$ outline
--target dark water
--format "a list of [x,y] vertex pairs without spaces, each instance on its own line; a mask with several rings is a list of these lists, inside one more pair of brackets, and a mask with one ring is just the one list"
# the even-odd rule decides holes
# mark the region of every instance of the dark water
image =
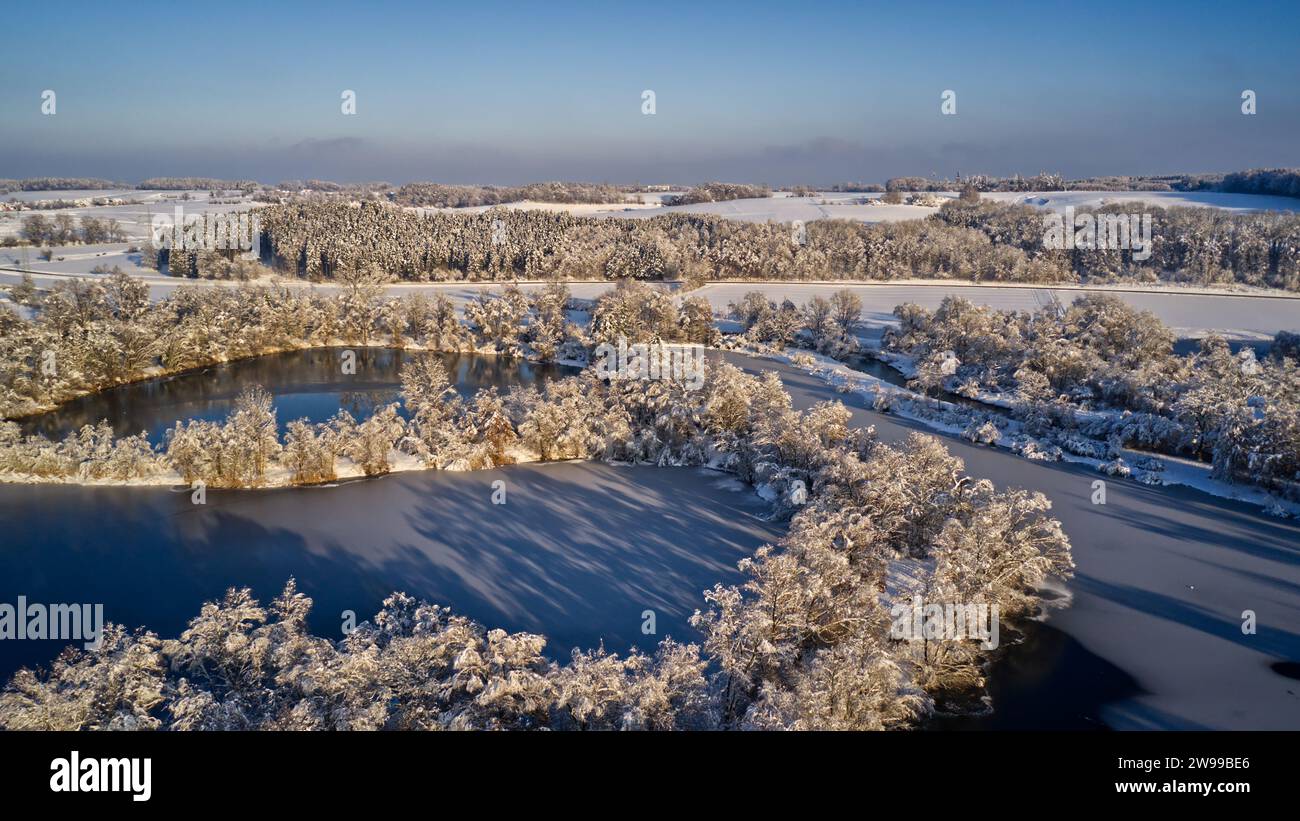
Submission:
[[[303,418],[322,423],[344,408],[359,419],[370,414],[375,407],[400,400],[400,370],[402,363],[416,357],[434,357],[442,360],[460,395],[469,396],[481,388],[494,386],[503,389],[516,384],[539,385],[545,380],[575,373],[577,369],[497,356],[413,352],[384,348],[320,348],[265,356],[216,365],[160,379],[126,385],[69,402],[55,410],[20,420],[25,433],[39,433],[56,440],[85,425],[107,419],[118,436],[147,432],[151,441],[159,443],[177,420],[196,419],[221,420],[229,414],[240,391],[250,385],[261,385],[273,394],[281,433],[290,421]],[[344,374],[342,366],[344,350],[355,352],[355,374]]]
[[[206,505],[192,505],[189,493],[160,488],[0,485],[0,522],[5,523],[0,558],[0,602],[103,603],[105,620],[177,637],[205,601],[218,599],[229,586],[248,586],[266,604],[292,575],[315,602],[309,625],[316,635],[341,639],[342,612],[351,609],[359,621],[373,616],[386,596],[396,589],[450,607],[489,626],[540,633],[548,637],[547,655],[564,661],[573,647],[652,648],[663,637],[699,640],[687,621],[713,583],[738,581],[736,563],[779,535],[780,527],[760,520],[766,503],[728,476],[691,468],[620,467],[591,463],[562,463],[460,473],[423,471],[329,486],[255,491],[208,491]],[[67,641],[0,641],[0,681],[21,667],[49,663]],[[506,505],[491,503],[495,480],[506,481]],[[645,610],[655,611],[655,635],[642,633]]]
[[1031,622],[1020,626],[1020,641],[997,655],[987,673],[990,710],[979,714],[936,717],[927,723],[926,729],[946,731],[1002,730],[1108,730],[1100,709],[1107,703],[1140,694],[1142,690],[1131,676],[1083,647],[1078,641],[1047,623]]
[[[899,371],[885,362],[865,354],[854,354],[845,358],[845,363],[855,370],[870,374],[889,384],[904,388],[908,388],[908,379]],[[934,398],[979,410],[993,410],[990,406],[946,390],[936,389],[929,394]]]

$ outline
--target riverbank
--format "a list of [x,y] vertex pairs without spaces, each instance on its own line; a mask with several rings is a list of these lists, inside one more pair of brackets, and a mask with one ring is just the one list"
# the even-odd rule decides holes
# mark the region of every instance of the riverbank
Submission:
[[[1005,414],[1005,408],[991,403],[980,403],[975,399],[961,405],[927,396],[889,382],[879,376],[855,369],[843,362],[811,351],[784,354],[749,351],[748,353],[795,367],[826,382],[837,394],[856,393],[871,407],[923,425],[933,431],[979,441],[983,444],[1009,451],[1029,460],[1063,461],[1087,466],[1105,477],[1129,478],[1150,486],[1186,486],[1214,496],[1259,506],[1269,516],[1300,518],[1300,503],[1286,499],[1261,488],[1229,483],[1212,478],[1210,465],[1161,453],[1158,457],[1124,448],[1129,464],[1119,466],[1119,471],[1106,469],[1114,460],[1070,452],[1023,433],[1020,424]],[[972,421],[981,422],[971,410],[974,403],[982,404],[984,414],[997,414],[1005,424],[997,425],[986,434],[977,434],[970,426]],[[1108,443],[1079,437],[1105,453]]]

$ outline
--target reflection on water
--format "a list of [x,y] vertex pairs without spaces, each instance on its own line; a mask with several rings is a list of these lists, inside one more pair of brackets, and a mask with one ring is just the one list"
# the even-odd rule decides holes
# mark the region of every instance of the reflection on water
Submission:
[[[195,419],[224,420],[243,387],[260,384],[273,394],[281,431],[293,420],[303,418],[322,423],[343,408],[357,418],[368,416],[375,407],[400,400],[400,370],[402,363],[416,357],[436,357],[442,360],[461,395],[468,396],[482,388],[495,386],[504,389],[516,384],[539,385],[545,380],[577,372],[574,368],[490,355],[411,352],[386,348],[322,348],[264,356],[200,369],[170,377],[127,385],[69,402],[52,411],[20,420],[25,433],[39,433],[51,438],[61,438],[80,427],[107,419],[118,436],[147,432],[152,442],[162,443],[166,431],[178,420]],[[343,350],[354,350],[356,358],[355,375],[342,373]]]

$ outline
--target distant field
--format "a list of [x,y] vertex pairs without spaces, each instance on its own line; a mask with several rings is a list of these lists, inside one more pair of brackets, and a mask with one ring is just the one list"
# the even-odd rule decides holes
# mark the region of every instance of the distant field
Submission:
[[[744,221],[806,222],[827,218],[877,222],[922,218],[938,210],[933,207],[906,205],[868,205],[866,201],[879,199],[882,194],[824,192],[812,197],[794,197],[780,193],[770,198],[736,200],[723,202],[641,209],[620,216],[643,218],[672,212],[707,213]],[[1214,207],[1237,212],[1269,210],[1300,211],[1300,200],[1282,197],[1206,192],[1070,192],[986,193],[982,197],[1001,202],[1018,202],[1061,211],[1067,206],[1096,206],[1109,202],[1144,201],[1161,207],[1182,206]],[[951,192],[937,195],[954,199],[957,195]]]
[[[730,219],[754,222],[809,222],[822,219],[844,219],[870,223],[924,218],[938,209],[913,205],[867,205],[883,195],[876,193],[819,192],[815,197],[795,197],[780,191],[770,197],[676,206],[662,206],[663,199],[675,192],[629,194],[629,202],[608,204],[570,204],[523,201],[503,206],[515,210],[564,211],[578,216],[644,218],[675,212],[713,214]],[[181,207],[186,213],[242,211],[259,204],[244,197],[238,204],[210,203],[207,191],[154,191],[115,189],[103,191],[14,192],[0,199],[26,201],[112,197],[140,200],[140,204],[0,213],[0,238],[20,234],[22,218],[36,212],[49,217],[61,213],[117,220],[136,243],[147,236],[151,216]],[[1067,207],[1097,206],[1110,202],[1148,202],[1161,207],[1179,206],[1210,207],[1239,212],[1267,210],[1300,211],[1300,200],[1285,197],[1207,192],[1072,192],[985,193],[981,197],[1001,202],[1018,202],[1060,211]],[[486,206],[457,209],[411,208],[424,213],[442,210],[474,213],[489,210]],[[49,270],[85,273],[91,266],[51,266]],[[3,255],[10,249],[0,249],[0,264],[14,264]],[[950,198],[957,195],[950,192],[935,195]],[[77,253],[69,248],[68,261]]]
[[[145,238],[153,215],[163,213],[171,215],[176,207],[182,207],[187,214],[207,212],[222,213],[247,210],[258,203],[243,197],[239,203],[210,203],[208,191],[171,191],[114,189],[101,191],[62,191],[16,192],[0,196],[0,202],[15,199],[22,202],[32,202],[44,200],[69,200],[103,198],[118,198],[128,200],[139,200],[137,204],[0,212],[0,238],[20,233],[23,218],[38,213],[50,219],[59,214],[67,214],[75,218],[88,217],[117,220],[134,242]],[[189,200],[180,199],[185,194],[190,196]],[[1,253],[13,249],[0,249]]]
[[1094,207],[1110,203],[1146,202],[1163,207],[1185,206],[1190,207],[1211,207],[1234,212],[1266,211],[1300,211],[1300,199],[1274,196],[1211,192],[1152,192],[1126,191],[1118,192],[1070,191],[1068,192],[990,193],[980,195],[985,198],[1001,202],[1023,203],[1060,211],[1068,206],[1079,207],[1085,206]]

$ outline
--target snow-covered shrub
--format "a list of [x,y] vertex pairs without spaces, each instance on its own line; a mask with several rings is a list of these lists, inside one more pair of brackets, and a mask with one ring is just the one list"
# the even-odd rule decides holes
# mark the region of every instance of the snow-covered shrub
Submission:
[[1026,458],[1037,461],[1060,461],[1063,457],[1063,453],[1060,447],[1042,442],[1032,437],[1023,435],[1015,438],[1011,447],[1014,452]]
[[1052,440],[1065,451],[1075,455],[1093,459],[1104,460],[1108,457],[1109,450],[1106,444],[1071,433],[1066,432],[1058,435]]
[[1165,463],[1160,459],[1153,456],[1141,456],[1133,460],[1133,467],[1139,469],[1150,472],[1161,472],[1165,470]]
[[1129,477],[1131,473],[1130,467],[1126,464],[1122,458],[1116,458],[1110,461],[1104,462],[1098,465],[1097,470],[1102,473],[1110,476],[1121,477]]
[[1000,436],[999,428],[991,418],[975,416],[962,432],[962,437],[977,444],[993,444],[997,442]]

